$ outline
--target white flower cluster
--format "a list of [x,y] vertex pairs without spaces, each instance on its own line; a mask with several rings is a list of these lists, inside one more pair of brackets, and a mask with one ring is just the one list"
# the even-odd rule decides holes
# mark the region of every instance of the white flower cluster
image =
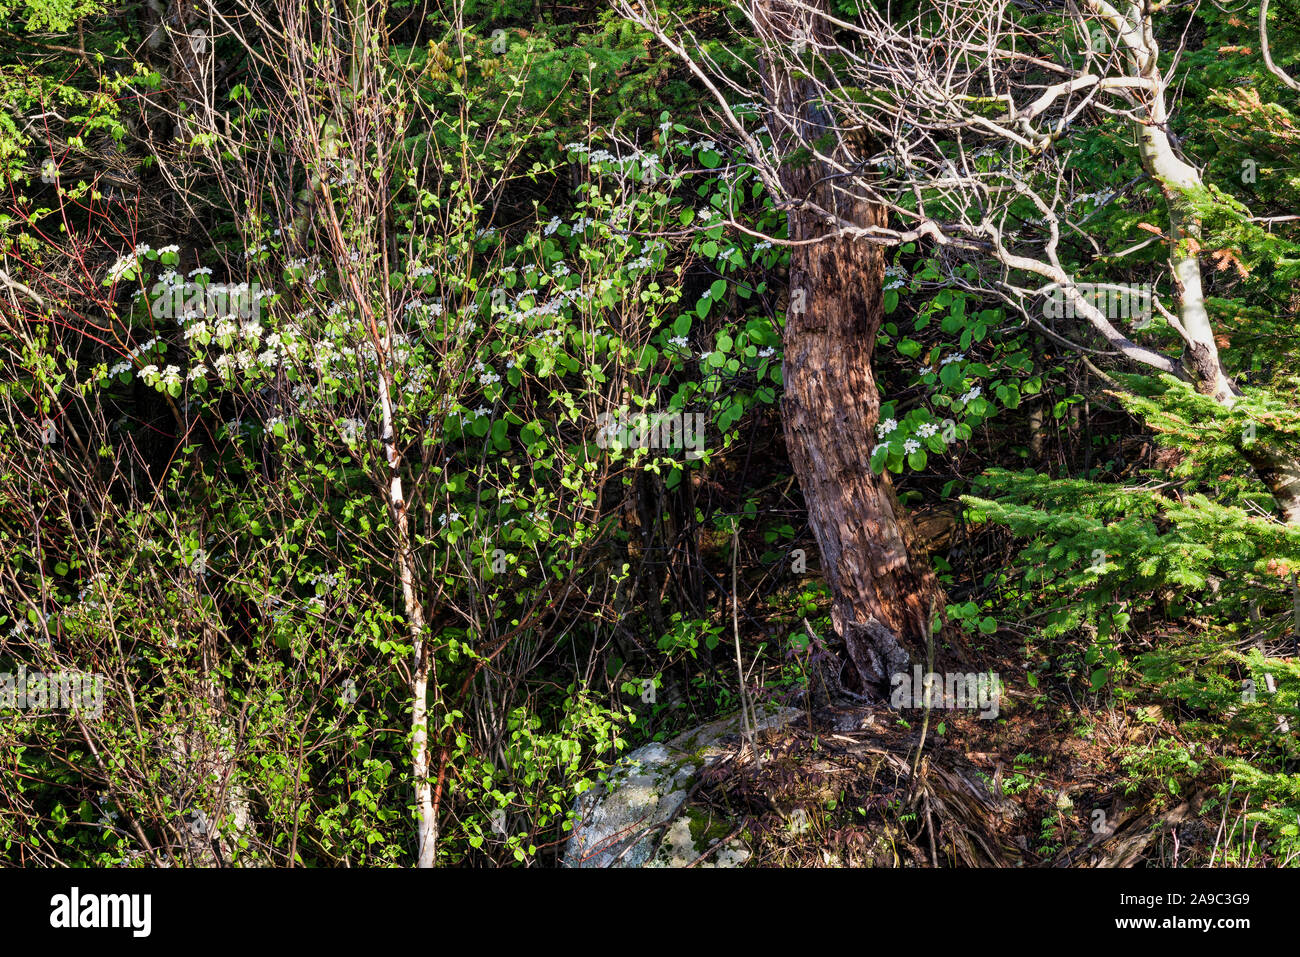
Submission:
[[561,315],[561,311],[566,302],[572,301],[572,295],[557,295],[542,304],[526,308],[515,312],[511,318],[513,322],[520,322],[527,319],[542,317],[556,317]]
[[134,268],[138,262],[136,254],[132,253],[128,253],[120,257],[114,265],[110,268],[107,278],[110,282],[115,282],[121,278],[128,270]]
[[315,585],[322,584],[329,588],[333,588],[338,586],[340,579],[337,574],[317,573],[309,576],[309,583]]
[[423,366],[414,366],[409,369],[407,375],[407,379],[402,389],[409,394],[415,394],[421,392],[425,387],[431,376],[430,370]]
[[1088,193],[1086,192],[1074,197],[1069,201],[1068,205],[1072,207],[1081,203],[1091,201],[1099,204],[1105,201],[1111,194],[1099,191],[1095,193]]
[[140,377],[148,385],[152,387],[160,383],[165,387],[178,385],[182,379],[179,367],[175,365],[168,365],[161,372],[156,364],[149,364],[140,370]]

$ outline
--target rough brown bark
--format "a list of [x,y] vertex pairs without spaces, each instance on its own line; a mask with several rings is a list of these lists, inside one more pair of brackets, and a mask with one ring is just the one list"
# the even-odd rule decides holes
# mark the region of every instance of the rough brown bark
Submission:
[[[886,684],[889,674],[908,668],[908,655],[925,660],[931,598],[941,610],[945,601],[925,554],[919,550],[887,474],[875,475],[868,464],[878,422],[880,401],[871,366],[872,351],[882,318],[883,257],[878,247],[854,241],[834,241],[794,249],[791,258],[791,290],[805,290],[804,310],[789,313],[785,334],[783,426],[793,468],[801,487],[834,601],[834,616],[861,685]],[[790,215],[792,238],[819,236],[819,225],[796,211]],[[854,219],[864,225],[884,219],[872,208]],[[884,626],[895,640],[870,625],[873,620]]]
[[[876,438],[880,402],[870,360],[883,316],[884,256],[880,246],[858,239],[840,238],[792,247],[785,343],[783,421],[791,462],[803,492],[833,600],[833,621],[844,642],[860,690],[875,690],[888,683],[889,674],[909,668],[909,657],[925,662],[931,608],[944,609],[944,594],[900,507],[888,474],[875,475],[868,464]],[[857,226],[886,225],[884,211],[835,189],[835,181],[820,164],[789,162],[795,142],[810,142],[831,131],[817,106],[813,84],[788,72],[783,64],[773,61],[765,65],[770,127],[786,163],[781,167],[781,184],[787,197],[807,200]],[[783,36],[819,37],[821,21],[802,10],[768,2],[761,21]],[[830,228],[821,215],[796,204],[788,214],[790,239],[807,240],[825,236]]]

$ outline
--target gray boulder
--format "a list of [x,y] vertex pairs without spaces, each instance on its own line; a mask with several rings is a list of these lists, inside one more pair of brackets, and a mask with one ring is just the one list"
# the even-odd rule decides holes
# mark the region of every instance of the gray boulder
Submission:
[[[728,753],[740,748],[741,718],[738,713],[688,731],[665,743],[652,742],[620,758],[605,782],[580,795],[575,803],[576,821],[562,858],[563,867],[679,867],[691,864],[732,830],[730,824],[689,806],[688,799],[702,772]],[[735,837],[711,853],[699,866],[734,867],[745,863],[751,852]],[[793,707],[759,710],[757,725],[759,731],[783,727],[804,714]]]

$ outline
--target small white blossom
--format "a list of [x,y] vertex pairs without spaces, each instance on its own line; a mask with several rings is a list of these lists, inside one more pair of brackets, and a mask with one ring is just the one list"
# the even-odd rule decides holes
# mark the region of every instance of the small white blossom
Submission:
[[108,277],[110,281],[117,281],[127,270],[135,267],[137,262],[135,255],[129,254],[121,257],[113,266],[109,271]]

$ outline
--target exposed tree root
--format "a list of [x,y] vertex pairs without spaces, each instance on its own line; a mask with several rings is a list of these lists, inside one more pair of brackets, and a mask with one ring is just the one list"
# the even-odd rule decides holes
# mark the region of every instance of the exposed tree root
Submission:
[[[975,768],[950,755],[922,758],[913,774],[916,736],[873,724],[871,708],[860,712],[867,720],[867,730],[829,733],[789,728],[765,744],[769,759],[759,771],[751,762],[738,760],[720,765],[700,797],[717,811],[749,820],[748,836],[758,863],[896,866],[1019,867],[1024,863],[1010,824],[1020,813],[1013,803],[994,794]],[[802,860],[815,854],[821,860]]]
[[1053,862],[1053,866],[1075,866],[1086,862],[1087,866],[1102,868],[1122,868],[1133,867],[1141,861],[1150,842],[1167,829],[1190,820],[1197,815],[1207,793],[1201,790],[1188,800],[1161,812],[1142,813],[1139,807],[1120,812],[1120,817],[1083,844],[1062,853]]

